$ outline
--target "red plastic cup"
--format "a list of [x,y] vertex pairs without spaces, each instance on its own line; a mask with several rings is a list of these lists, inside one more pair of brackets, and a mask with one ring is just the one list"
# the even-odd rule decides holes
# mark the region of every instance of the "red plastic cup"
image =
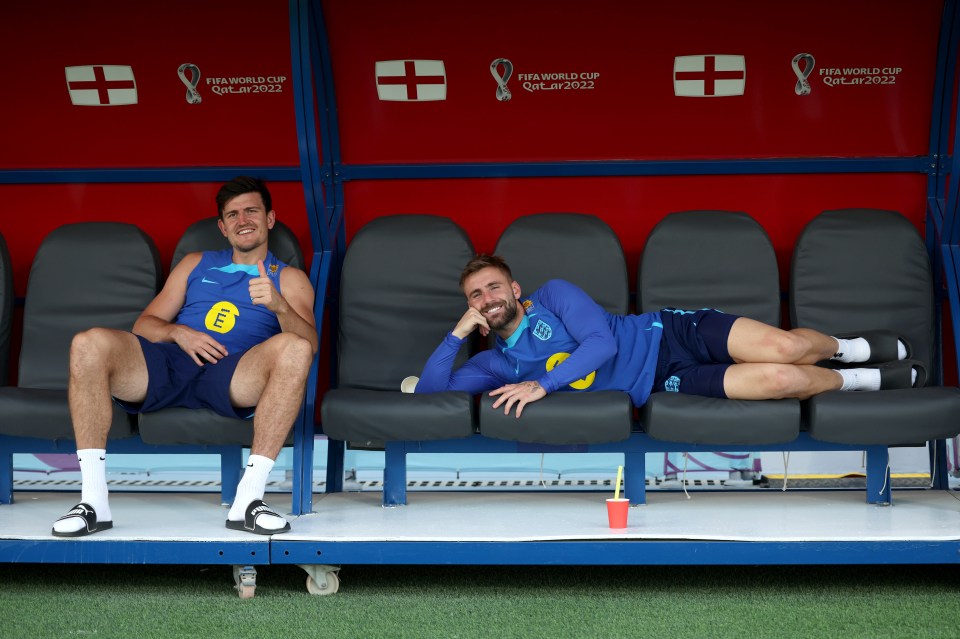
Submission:
[[611,498],[606,499],[609,527],[612,529],[622,529],[627,527],[627,523],[630,501],[626,498],[621,498],[617,499]]

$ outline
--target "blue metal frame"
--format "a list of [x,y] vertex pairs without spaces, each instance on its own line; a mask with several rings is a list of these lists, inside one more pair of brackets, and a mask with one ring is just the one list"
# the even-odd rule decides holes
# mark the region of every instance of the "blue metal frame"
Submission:
[[83,564],[210,564],[263,565],[271,562],[271,544],[269,538],[225,542],[221,541],[169,541],[157,540],[135,541],[113,541],[91,537],[78,540],[61,539],[51,540],[10,540],[0,539],[0,560],[17,562]]
[[612,536],[607,539],[594,541],[456,542],[362,542],[286,541],[278,537],[271,541],[271,564],[331,564],[530,565],[779,565],[882,564],[960,564],[960,541],[935,542],[904,541],[888,542],[848,541],[826,542],[774,542],[670,541],[618,539]]
[[342,180],[484,178],[555,177],[689,176],[696,175],[742,175],[849,173],[936,173],[938,164],[931,156],[868,158],[780,158],[758,159],[618,161],[581,161],[559,162],[362,165],[343,165],[336,167],[336,175]]
[[[488,438],[479,435],[465,439],[428,441],[386,441],[383,487],[383,505],[387,507],[405,505],[407,500],[406,454],[411,453],[487,453],[500,454],[525,453],[624,453],[624,491],[633,506],[646,503],[646,476],[645,457],[647,453],[667,452],[725,452],[731,447],[654,440],[644,433],[634,432],[626,441],[599,444],[556,446],[515,442]],[[773,451],[865,451],[867,456],[866,479],[866,503],[885,505],[891,503],[892,498],[889,468],[889,454],[886,446],[876,445],[872,446],[837,444],[814,440],[806,433],[801,433],[796,439],[789,442],[766,445],[737,445],[737,450],[756,452]]]
[[240,174],[253,174],[269,181],[300,181],[301,177],[299,167],[269,167],[245,166],[241,167],[152,168],[56,169],[34,169],[0,170],[0,184],[64,184],[87,183],[160,183],[183,182],[221,182],[230,180]]

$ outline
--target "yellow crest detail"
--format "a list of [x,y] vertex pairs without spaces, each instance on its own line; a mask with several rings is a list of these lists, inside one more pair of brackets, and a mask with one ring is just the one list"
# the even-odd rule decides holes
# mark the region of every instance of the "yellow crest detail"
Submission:
[[[571,383],[569,386],[577,390],[584,390],[590,387],[594,383],[596,375],[595,370],[583,378]],[[553,370],[557,366],[566,360],[571,354],[564,352],[558,352],[553,355],[547,360],[545,368],[548,372]]]
[[226,301],[222,301],[213,305],[205,317],[205,325],[208,330],[220,333],[228,333],[234,328],[239,311],[235,305]]

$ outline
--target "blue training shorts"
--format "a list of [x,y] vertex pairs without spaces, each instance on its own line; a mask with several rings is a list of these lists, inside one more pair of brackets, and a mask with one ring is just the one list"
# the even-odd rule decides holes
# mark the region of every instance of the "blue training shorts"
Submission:
[[661,310],[663,330],[653,392],[667,391],[721,398],[726,398],[723,385],[723,379],[727,368],[734,363],[727,350],[727,341],[732,325],[739,316],[731,315],[712,309],[691,311],[668,308]]
[[245,419],[253,415],[255,407],[232,407],[229,396],[229,385],[243,352],[228,355],[214,364],[207,363],[200,367],[176,343],[154,343],[137,335],[146,361],[148,376],[148,387],[144,401],[138,404],[113,398],[115,402],[128,413],[153,412],[167,407],[208,408],[223,416]]

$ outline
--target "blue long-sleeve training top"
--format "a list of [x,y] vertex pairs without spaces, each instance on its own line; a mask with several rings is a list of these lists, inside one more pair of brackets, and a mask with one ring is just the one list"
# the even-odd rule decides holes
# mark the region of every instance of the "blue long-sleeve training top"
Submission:
[[537,380],[547,393],[558,391],[620,390],[627,392],[636,406],[642,406],[649,396],[656,372],[662,328],[659,312],[636,315],[616,315],[608,313],[576,285],[562,280],[551,280],[527,298],[520,299],[525,313],[516,331],[506,340],[497,337],[495,346],[474,356],[456,371],[452,370],[456,355],[464,341],[449,333],[427,361],[416,388],[417,394],[449,390],[464,391],[475,394],[494,389],[506,384]]

